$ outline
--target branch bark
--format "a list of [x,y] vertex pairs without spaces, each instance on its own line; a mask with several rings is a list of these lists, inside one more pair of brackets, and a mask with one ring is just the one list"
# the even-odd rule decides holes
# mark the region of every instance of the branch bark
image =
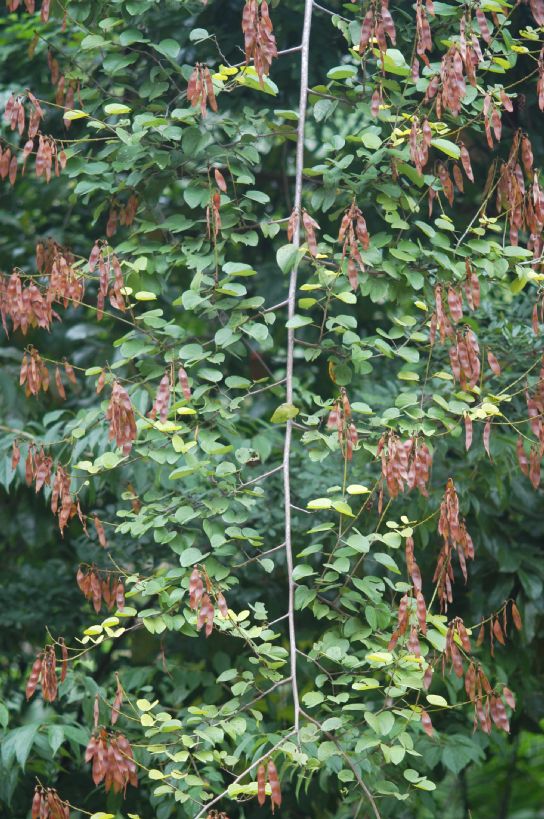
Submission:
[[[288,614],[290,657],[290,670],[294,712],[294,727],[298,736],[300,719],[300,709],[297,680],[297,649],[294,611],[295,593],[295,583],[293,577],[293,560],[292,541],[290,465],[293,425],[292,419],[286,422],[283,462],[284,507],[286,563],[288,572]],[[305,0],[303,29],[301,43],[300,91],[297,135],[294,208],[297,215],[296,224],[293,236],[293,245],[298,248],[300,244],[300,224],[304,159],[304,145],[307,98],[309,51],[313,4],[313,0]],[[293,328],[288,327],[287,338],[286,373],[286,403],[293,404],[293,378],[295,337]],[[290,275],[287,307],[289,321],[295,315],[298,259],[292,269]]]

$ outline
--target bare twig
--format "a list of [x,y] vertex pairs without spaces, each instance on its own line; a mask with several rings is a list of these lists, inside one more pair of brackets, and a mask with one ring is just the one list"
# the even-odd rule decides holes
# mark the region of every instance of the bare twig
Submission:
[[[293,729],[277,743],[264,754],[256,760],[250,765],[229,784],[234,785],[240,781],[265,759],[269,756],[282,745],[292,736],[297,732],[296,729]],[[210,808],[228,795],[228,788],[204,806],[194,818],[195,819],[199,819],[210,811]]]
[[278,466],[240,485],[238,488],[241,489],[258,482],[276,473],[282,469],[282,466]]
[[[303,49],[304,44],[278,51],[276,56],[278,57],[283,56],[289,54],[295,53]],[[232,65],[229,67],[241,67],[246,65],[248,61],[244,60],[244,61]]]
[[[293,578],[293,558],[292,543],[290,465],[293,422],[291,418],[286,424],[283,461],[285,539],[286,559],[288,574],[288,612],[290,655],[290,670],[294,712],[294,725],[297,736],[299,731],[300,708],[297,681],[297,650],[294,612],[295,606],[295,582]],[[301,46],[300,91],[297,135],[294,208],[297,216],[293,239],[293,244],[297,249],[300,245],[300,222],[304,159],[304,148],[308,77],[309,51],[313,4],[313,0],[305,0],[304,19]],[[286,403],[293,404],[294,329],[288,325],[286,367]],[[298,262],[293,265],[290,275],[288,299],[288,320],[295,316]]]
[[318,10],[331,16],[337,17],[347,22],[352,22],[348,19],[335,11],[329,9],[315,2],[313,4],[314,8]]
[[285,379],[281,379],[277,381],[266,385],[261,388],[251,391],[247,393],[242,397],[246,398],[261,393],[270,389],[274,387],[282,385],[285,381]]
[[358,784],[365,794],[372,807],[376,819],[382,819],[375,801],[371,793],[361,777],[359,772],[348,754],[341,746],[338,739],[331,733],[323,729],[319,722],[305,712],[301,711],[302,715],[310,722],[317,726],[322,733],[334,744],[354,774]]
[[264,557],[277,551],[283,548],[286,544],[282,543],[272,548],[253,557],[248,559],[240,564],[236,564],[232,567],[236,569],[244,567],[249,564],[255,561],[260,561]]

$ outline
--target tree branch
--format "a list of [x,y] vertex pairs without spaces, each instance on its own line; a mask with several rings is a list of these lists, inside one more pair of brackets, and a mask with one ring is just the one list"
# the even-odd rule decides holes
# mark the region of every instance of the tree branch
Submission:
[[[296,634],[294,613],[295,599],[295,583],[293,577],[293,568],[291,509],[290,465],[293,422],[289,419],[286,424],[283,460],[285,539],[286,559],[288,574],[288,613],[290,656],[290,671],[294,711],[294,725],[297,736],[299,731],[300,711],[296,670],[297,656]],[[313,4],[313,0],[305,0],[303,29],[301,43],[300,91],[297,135],[294,208],[297,215],[295,229],[293,235],[293,244],[297,249],[300,245],[300,222],[304,159],[304,146],[307,97],[309,51]],[[286,367],[286,403],[293,404],[294,329],[288,325]],[[295,313],[296,299],[298,261],[294,265],[290,274],[288,298],[288,320],[292,319]]]
[[317,726],[322,733],[334,744],[354,774],[358,784],[364,792],[372,807],[376,819],[382,819],[375,801],[373,797],[354,764],[349,756],[340,745],[338,739],[331,733],[323,729],[319,722],[305,712],[301,711],[302,715],[310,722]]
[[[257,766],[268,757],[298,731],[293,729],[269,750],[267,752],[257,759],[240,774],[236,777],[230,785],[236,784],[240,781]],[[228,796],[228,788],[204,806],[194,818],[195,819],[199,819],[210,811],[210,808],[216,804],[222,799]]]
[[278,466],[240,485],[237,489],[241,489],[260,481],[276,473],[282,469],[282,466]]

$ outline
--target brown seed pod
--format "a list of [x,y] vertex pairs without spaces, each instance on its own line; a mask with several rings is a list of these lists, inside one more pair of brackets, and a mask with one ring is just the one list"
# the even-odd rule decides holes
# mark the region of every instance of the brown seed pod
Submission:
[[431,719],[428,713],[423,708],[421,711],[421,722],[424,729],[428,736],[431,737],[433,736],[433,728]]
[[61,670],[60,683],[64,682],[67,673],[68,661],[68,652],[67,648],[65,644],[64,638],[60,637],[58,642],[61,646],[61,655],[62,659],[61,664]]
[[257,795],[258,803],[261,807],[265,804],[266,798],[266,775],[265,768],[263,764],[258,766],[257,773]]
[[33,664],[26,686],[26,699],[29,700],[33,695],[41,676],[43,664],[43,651],[36,658]]
[[271,759],[268,763],[267,768],[268,778],[271,789],[271,803],[272,813],[274,813],[275,806],[280,807],[282,802],[280,783],[277,770],[274,763]]
[[512,602],[511,614],[515,626],[518,631],[522,630],[522,620],[518,609],[515,603],[516,602]]

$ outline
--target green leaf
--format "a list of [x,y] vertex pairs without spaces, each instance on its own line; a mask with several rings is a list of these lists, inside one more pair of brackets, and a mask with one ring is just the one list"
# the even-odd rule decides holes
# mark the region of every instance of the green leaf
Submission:
[[357,135],[359,136],[364,146],[370,150],[376,150],[380,148],[382,144],[381,138],[374,132],[369,130]]
[[394,725],[395,721],[394,715],[389,711],[384,711],[379,714],[374,714],[370,712],[365,712],[364,717],[366,721],[375,732],[381,736],[385,736],[390,733]]
[[431,140],[431,145],[439,150],[443,153],[452,158],[456,159],[460,159],[460,150],[459,146],[449,140],[440,137],[436,137]]
[[63,119],[71,121],[89,117],[88,113],[82,110],[76,109],[66,110],[63,114]]
[[293,318],[287,321],[285,327],[292,329],[297,329],[312,323],[312,318],[299,315],[295,315]]
[[324,721],[321,726],[324,731],[331,731],[336,730],[342,727],[343,723],[341,719],[337,717],[330,717]]
[[327,73],[327,78],[333,80],[339,80],[349,78],[354,78],[357,76],[358,70],[357,66],[349,65],[342,65],[330,69]]
[[134,294],[134,298],[139,301],[153,301],[157,299],[157,295],[150,291],[138,291]]
[[115,103],[111,103],[104,106],[104,110],[106,114],[111,115],[120,115],[127,114],[131,112],[131,108],[125,104]]
[[346,502],[342,501],[333,501],[332,506],[335,510],[341,514],[351,517],[355,517],[354,516],[353,512],[350,506]]
[[143,712],[147,712],[153,708],[153,703],[152,703],[148,700],[144,698],[136,700],[136,705],[139,710]]
[[295,245],[291,244],[286,244],[279,248],[276,254],[277,263],[283,273],[289,273],[297,262],[300,257],[299,251]]
[[172,39],[162,39],[159,44],[154,45],[155,50],[172,60],[176,59],[179,53],[180,48],[178,43]]
[[274,96],[276,96],[279,92],[278,86],[267,76],[263,76],[260,81],[254,66],[249,66],[243,68],[234,78],[236,82],[254,90]]
[[[401,76],[408,76],[410,72],[410,68],[406,62],[404,55],[398,49],[386,49],[385,55],[383,55],[383,67],[386,72]],[[378,58],[380,63],[382,63],[382,54],[376,49],[374,49],[374,55]]]
[[64,740],[64,729],[62,725],[50,725],[48,729],[48,739],[53,755],[55,755],[57,751],[62,744]]
[[432,705],[443,707],[450,707],[447,701],[443,696],[430,694],[426,696],[427,701]]
[[311,708],[316,706],[323,702],[325,698],[324,694],[320,692],[308,692],[302,696],[302,701],[307,708]]
[[308,509],[327,509],[332,508],[332,500],[328,498],[319,498],[308,501],[307,506]]
[[180,565],[183,567],[188,567],[200,562],[203,558],[202,552],[198,549],[194,547],[189,547],[182,552],[179,558]]
[[210,36],[207,30],[202,28],[195,28],[190,32],[189,37],[190,42],[199,42],[206,39]]
[[80,45],[81,49],[86,50],[90,50],[94,49],[99,48],[107,44],[107,41],[100,35],[89,34],[82,39]]
[[299,564],[294,567],[293,574],[293,579],[298,582],[301,579],[305,577],[310,576],[316,574],[312,567],[306,564]]
[[9,711],[4,703],[0,702],[0,727],[6,728],[9,722]]
[[292,404],[288,403],[283,403],[275,409],[270,419],[271,422],[277,424],[284,423],[289,420],[294,418],[298,415],[300,410]]
[[9,732],[3,741],[1,750],[3,763],[8,766],[14,755],[24,772],[27,759],[37,734],[39,727],[39,723],[30,723],[30,724],[16,728]]
[[387,568],[389,570],[397,574],[402,574],[396,563],[387,553],[373,553],[373,556],[376,561]]

